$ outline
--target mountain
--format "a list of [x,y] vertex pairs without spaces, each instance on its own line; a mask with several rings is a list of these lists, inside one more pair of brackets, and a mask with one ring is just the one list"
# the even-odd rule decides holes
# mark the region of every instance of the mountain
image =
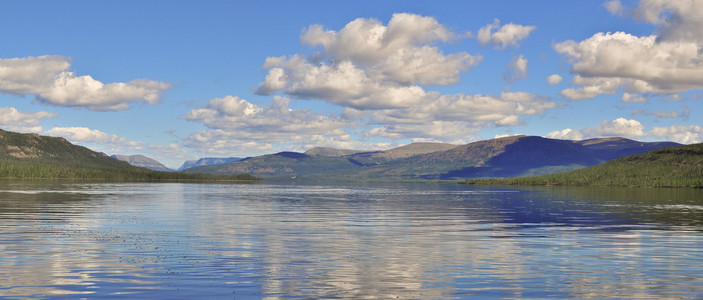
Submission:
[[618,137],[614,137],[610,138],[600,138],[577,141],[577,143],[596,151],[601,159],[606,160],[611,160],[619,157],[650,152],[650,151],[665,147],[672,147],[681,146],[681,144],[670,142],[641,142]]
[[329,175],[340,175],[358,171],[362,167],[352,160],[343,157],[317,156],[294,152],[281,152],[279,153],[247,158],[234,162],[219,165],[201,166],[187,169],[182,172],[192,173],[190,172],[204,173],[227,174],[234,173],[241,173],[258,174],[255,176],[286,177],[303,175],[306,176]]
[[118,155],[117,154],[110,157],[112,157],[129,163],[134,166],[140,167],[144,167],[152,170],[159,171],[173,171],[161,163],[153,159],[146,157],[142,155],[130,155],[132,156]]
[[407,145],[383,151],[361,152],[345,156],[365,165],[377,165],[385,162],[392,161],[397,159],[406,158],[418,155],[444,151],[457,147],[457,145],[441,143],[414,143]]
[[70,179],[93,179],[122,181],[126,180],[135,181],[204,180],[208,181],[221,180],[256,180],[257,178],[244,174],[235,174],[228,176],[220,176],[209,174],[185,174],[173,172],[162,172],[134,166],[128,163],[91,150],[85,147],[75,145],[60,137],[41,136],[36,134],[24,134],[0,130],[0,178],[30,178],[34,179],[45,178],[57,179],[61,178]]
[[466,180],[467,184],[521,185],[593,186],[678,187],[686,187],[703,188],[703,143],[683,146],[662,148],[643,154],[632,155],[618,158],[599,165],[569,172],[529,177],[494,179],[476,179]]
[[[623,139],[597,139],[582,141],[559,140],[533,136],[514,136],[476,142],[459,146],[447,144],[431,143],[416,143],[384,151],[362,152],[339,156],[342,152],[317,150],[305,153],[286,152],[249,158],[236,162],[215,166],[194,168],[186,171],[225,174],[233,172],[245,172],[260,176],[304,176],[322,178],[370,178],[423,179],[445,179],[491,177],[508,177],[547,174],[569,171],[599,164],[609,159],[631,153],[639,153],[673,144],[668,142],[646,143]],[[309,153],[327,154],[325,155],[309,155]]]
[[394,161],[376,168],[384,175],[395,175],[406,176],[428,179],[442,179],[488,177],[508,177],[533,173],[548,173],[585,167],[603,162],[594,151],[571,141],[551,139],[533,136],[514,136],[476,142],[452,148],[448,150],[420,155]]
[[357,153],[365,152],[366,151],[358,150],[340,149],[325,147],[317,147],[310,149],[303,153],[312,156],[321,156],[338,157],[356,154]]
[[177,169],[178,171],[182,171],[189,168],[200,166],[214,165],[223,164],[235,161],[241,160],[243,158],[233,157],[224,158],[212,157],[207,157],[205,158],[201,158],[197,160],[193,160],[185,161],[183,165]]

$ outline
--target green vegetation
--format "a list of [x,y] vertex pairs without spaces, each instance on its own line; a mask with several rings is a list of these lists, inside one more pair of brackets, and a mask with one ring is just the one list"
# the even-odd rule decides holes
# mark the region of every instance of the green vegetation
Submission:
[[683,146],[658,149],[647,153],[623,157],[595,166],[570,172],[530,177],[523,177],[496,179],[470,179],[465,181],[466,184],[487,185],[540,185],[563,186],[607,186],[640,187],[688,187],[703,188],[703,143]]
[[172,172],[153,171],[145,168],[135,167],[126,162],[112,158],[84,147],[74,145],[62,138],[50,137],[33,134],[22,134],[0,130],[0,178],[5,179],[95,179],[121,181],[245,181],[255,180],[259,178],[246,174],[219,175],[213,174],[187,174]]

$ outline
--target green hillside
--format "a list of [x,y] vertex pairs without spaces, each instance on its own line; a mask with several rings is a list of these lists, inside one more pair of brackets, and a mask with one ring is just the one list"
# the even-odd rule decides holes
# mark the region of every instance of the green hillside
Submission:
[[683,146],[658,149],[644,154],[640,154],[623,157],[595,166],[570,172],[530,177],[523,177],[499,179],[470,179],[465,182],[469,184],[502,185],[544,185],[567,186],[621,186],[644,187],[688,187],[703,188],[703,143]]
[[227,176],[208,174],[186,174],[171,172],[161,172],[133,166],[126,162],[93,151],[85,147],[74,145],[62,138],[43,136],[35,134],[22,134],[0,130],[0,178],[9,179],[82,179],[127,180],[159,181],[178,180],[255,180],[254,176],[237,174]]

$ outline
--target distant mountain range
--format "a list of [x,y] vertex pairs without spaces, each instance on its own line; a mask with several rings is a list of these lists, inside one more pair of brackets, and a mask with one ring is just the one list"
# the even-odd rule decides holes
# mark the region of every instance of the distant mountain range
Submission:
[[222,174],[237,173],[247,173],[258,176],[277,177],[342,178],[371,178],[446,179],[492,177],[507,177],[546,174],[568,171],[596,165],[615,158],[634,154],[645,153],[655,149],[681,145],[673,142],[642,142],[621,138],[607,138],[576,141],[551,139],[534,136],[515,136],[482,141],[463,145],[456,145],[436,143],[416,143],[388,150],[367,152],[352,150],[325,148],[313,148],[305,153],[287,152],[258,156],[218,165],[202,166],[184,170],[184,172],[196,172]]
[[132,155],[128,156],[122,155],[112,155],[111,157],[127,162],[134,166],[140,167],[144,167],[152,170],[159,171],[174,171],[161,163],[151,158],[146,157],[142,155]]
[[243,158],[235,157],[220,158],[216,157],[208,157],[204,158],[201,158],[197,160],[193,160],[185,161],[183,165],[177,169],[180,171],[187,169],[199,166],[215,165],[227,163],[241,160]]
[[[184,169],[185,173],[234,174],[246,173],[264,177],[326,179],[360,179],[379,180],[388,178],[393,180],[481,178],[510,177],[558,173],[592,166],[624,156],[639,154],[666,147],[680,146],[680,144],[669,142],[642,142],[621,138],[606,138],[577,141],[551,139],[533,136],[514,136],[458,145],[435,143],[416,143],[383,151],[365,151],[325,148],[313,148],[305,153],[285,152],[241,159],[235,158],[205,158],[192,163],[200,166]],[[190,175],[173,172],[159,172],[133,166],[125,161],[157,169],[166,169],[162,164],[140,155],[110,157],[70,143],[61,138],[9,132],[0,130],[0,177],[21,178],[101,178],[150,180],[196,178]]]

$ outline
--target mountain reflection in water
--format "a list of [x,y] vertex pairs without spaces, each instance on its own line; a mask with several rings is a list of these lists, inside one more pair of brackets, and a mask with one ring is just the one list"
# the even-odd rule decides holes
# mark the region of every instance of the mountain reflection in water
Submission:
[[703,280],[698,273],[703,260],[703,190],[679,189],[543,188],[539,189],[481,188],[458,185],[409,184],[361,186],[172,184],[113,184],[56,182],[5,182],[0,183],[0,296],[14,297],[99,298],[117,297],[144,298],[378,298],[459,298],[472,296],[522,298],[694,298],[703,296]]

